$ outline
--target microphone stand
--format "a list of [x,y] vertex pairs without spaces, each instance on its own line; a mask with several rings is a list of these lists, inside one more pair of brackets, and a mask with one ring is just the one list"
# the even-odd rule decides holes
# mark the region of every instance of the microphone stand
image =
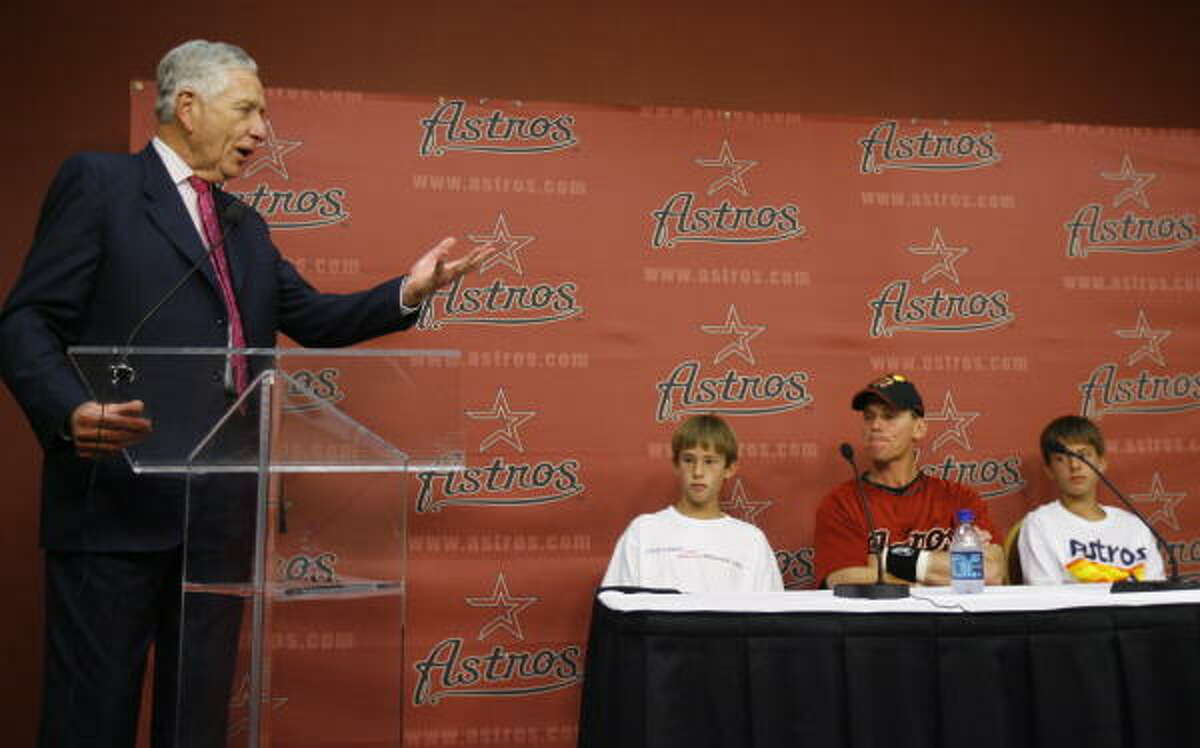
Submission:
[[[884,548],[880,547],[876,555],[876,581],[872,583],[847,583],[834,585],[833,592],[836,597],[867,599],[899,599],[908,597],[910,594],[909,585],[884,582]],[[855,491],[868,526],[867,550],[870,555],[872,541],[876,532],[871,511],[862,486],[862,480],[854,458],[853,448],[847,443],[841,443],[839,452],[849,464],[852,470],[855,482]]]
[[[221,233],[219,241],[208,247],[178,280],[137,322],[130,331],[123,347],[114,351],[120,350],[119,358],[108,366],[109,386],[114,392],[123,387],[133,384],[137,378],[137,370],[129,360],[134,340],[148,321],[153,318],[160,308],[177,293],[182,286],[198,271],[205,261],[209,261],[215,249],[226,246],[226,235],[239,224],[248,207],[235,197],[222,211],[218,218],[218,223]],[[104,418],[102,409],[99,427],[104,428]]]
[[129,363],[130,349],[134,340],[144,326],[158,311],[163,305],[175,295],[188,279],[198,271],[205,261],[209,259],[217,248],[224,247],[226,234],[239,224],[246,207],[241,201],[235,199],[225,207],[218,219],[221,230],[220,241],[212,245],[191,265],[187,271],[149,310],[133,327],[125,342],[122,352],[118,361],[109,365],[110,382],[113,387],[131,384],[136,380],[137,374],[135,367]]
[[1178,564],[1173,548],[1134,505],[1107,477],[1100,469],[1081,453],[1069,449],[1058,442],[1048,445],[1051,452],[1062,454],[1080,461],[1093,471],[1100,479],[1143,524],[1151,533],[1157,542],[1165,551],[1169,562],[1170,572],[1166,580],[1155,580],[1149,581],[1139,580],[1131,575],[1125,579],[1115,582],[1111,586],[1111,593],[1138,592],[1149,592],[1197,589],[1200,585],[1195,582],[1182,579],[1178,570]]

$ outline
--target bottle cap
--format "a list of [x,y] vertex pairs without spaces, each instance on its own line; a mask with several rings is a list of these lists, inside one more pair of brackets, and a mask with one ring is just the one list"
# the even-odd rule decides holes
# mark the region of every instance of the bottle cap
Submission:
[[956,515],[957,523],[960,524],[973,523],[975,519],[974,511],[970,509],[965,508],[957,510]]

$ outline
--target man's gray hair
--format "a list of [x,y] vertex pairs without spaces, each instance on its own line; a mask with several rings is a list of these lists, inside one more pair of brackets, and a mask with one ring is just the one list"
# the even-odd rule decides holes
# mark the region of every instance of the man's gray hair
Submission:
[[157,96],[155,111],[159,122],[165,123],[171,121],[175,113],[175,97],[179,90],[189,87],[204,96],[212,96],[221,92],[227,84],[227,73],[232,70],[245,70],[257,74],[257,63],[242,49],[232,44],[202,40],[191,40],[179,45],[164,55],[157,68]]

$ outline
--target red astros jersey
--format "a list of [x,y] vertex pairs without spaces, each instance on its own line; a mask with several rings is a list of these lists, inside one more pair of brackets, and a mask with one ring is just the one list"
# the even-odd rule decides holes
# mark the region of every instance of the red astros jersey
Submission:
[[[977,525],[997,537],[987,507],[977,492],[965,485],[922,474],[904,489],[889,489],[863,480],[863,490],[876,526],[872,547],[877,547],[881,538],[884,545],[909,545],[920,550],[947,550],[951,542],[955,514],[959,509],[968,508],[974,511]],[[837,486],[821,503],[816,514],[815,543],[815,559],[816,577],[822,585],[830,571],[867,564],[867,524],[855,492],[855,481],[849,480]]]

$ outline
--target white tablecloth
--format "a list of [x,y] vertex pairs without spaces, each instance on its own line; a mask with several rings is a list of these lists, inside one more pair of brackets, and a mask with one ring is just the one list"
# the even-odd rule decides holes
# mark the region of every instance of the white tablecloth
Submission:
[[704,594],[673,594],[602,592],[599,600],[609,609],[622,612],[643,611],[679,612],[756,612],[923,613],[948,614],[966,612],[1030,611],[1103,606],[1134,606],[1200,603],[1200,589],[1186,591],[1111,593],[1107,584],[1057,586],[1004,586],[990,587],[980,594],[955,594],[947,587],[913,587],[910,597],[894,600],[867,600],[834,597],[830,590],[816,590],[770,593]]

